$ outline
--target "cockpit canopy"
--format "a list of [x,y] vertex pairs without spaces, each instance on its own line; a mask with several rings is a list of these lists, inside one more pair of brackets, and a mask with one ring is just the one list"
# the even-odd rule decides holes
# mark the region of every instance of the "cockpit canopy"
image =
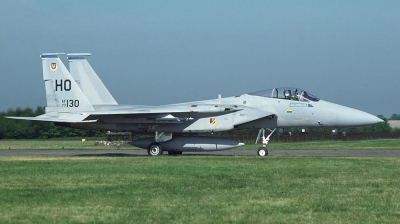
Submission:
[[253,95],[272,98],[284,99],[296,101],[303,101],[307,102],[311,101],[316,102],[320,100],[319,98],[304,90],[298,88],[288,87],[282,87],[280,88],[276,88],[259,91],[251,93],[249,93],[249,95]]

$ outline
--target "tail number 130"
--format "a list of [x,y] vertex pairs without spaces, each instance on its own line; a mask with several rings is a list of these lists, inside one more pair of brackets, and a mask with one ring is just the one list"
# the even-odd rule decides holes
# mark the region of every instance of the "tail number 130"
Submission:
[[68,100],[64,99],[63,101],[62,99],[62,105],[60,106],[65,107],[79,107],[79,100]]

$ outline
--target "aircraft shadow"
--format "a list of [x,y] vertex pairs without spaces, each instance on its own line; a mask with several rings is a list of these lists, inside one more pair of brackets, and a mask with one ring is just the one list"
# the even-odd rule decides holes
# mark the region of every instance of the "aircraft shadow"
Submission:
[[146,155],[138,155],[123,153],[92,153],[85,153],[83,154],[79,154],[73,155],[71,156],[80,157],[139,157],[148,156]]
[[[137,154],[119,153],[85,153],[81,154],[76,154],[71,156],[78,157],[149,157],[149,155],[141,154]],[[192,154],[173,155],[164,154],[161,156],[168,156],[175,157],[179,156],[180,157],[185,156],[183,157],[192,156],[216,156],[220,157],[227,156],[236,156],[234,155],[230,155],[212,154],[198,154],[190,153]]]

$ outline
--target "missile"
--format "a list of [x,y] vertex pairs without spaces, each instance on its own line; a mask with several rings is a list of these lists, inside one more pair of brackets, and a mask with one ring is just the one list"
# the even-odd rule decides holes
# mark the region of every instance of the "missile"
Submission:
[[[177,136],[166,142],[159,142],[165,151],[217,151],[230,149],[245,145],[243,143],[239,143],[238,141],[224,138],[213,137],[191,136]],[[153,143],[155,142],[154,138],[148,137],[150,138],[143,138],[135,140],[129,143],[130,145],[146,149]]]

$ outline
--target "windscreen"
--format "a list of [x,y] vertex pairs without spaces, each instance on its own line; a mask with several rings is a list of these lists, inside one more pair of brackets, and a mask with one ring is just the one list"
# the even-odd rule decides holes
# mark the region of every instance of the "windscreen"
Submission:
[[259,91],[251,93],[248,94],[252,95],[261,96],[263,97],[274,98],[290,100],[297,101],[311,101],[316,102],[320,100],[319,98],[308,92],[304,90],[298,88],[286,87],[282,87],[280,88],[276,88]]

